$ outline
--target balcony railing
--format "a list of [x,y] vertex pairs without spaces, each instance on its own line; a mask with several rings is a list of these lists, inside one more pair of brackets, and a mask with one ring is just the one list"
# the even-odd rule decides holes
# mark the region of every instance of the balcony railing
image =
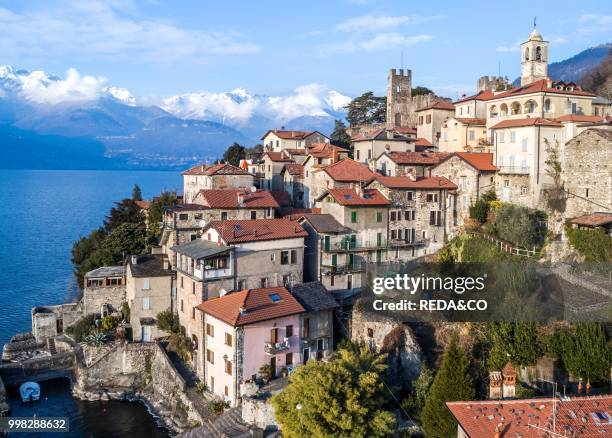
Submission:
[[390,239],[389,243],[389,247],[414,247],[427,245],[429,243],[429,239],[420,239],[412,241],[407,241],[403,239]]
[[270,342],[266,342],[264,345],[264,350],[266,354],[273,355],[286,351],[290,349],[290,345],[289,338],[285,337],[282,341],[274,343]]
[[345,240],[338,242],[332,242],[329,244],[323,246],[323,250],[330,252],[358,251],[374,249],[382,249],[387,247],[387,239],[381,239],[379,240],[370,241],[352,240]]
[[531,169],[527,166],[498,166],[500,175],[501,174],[529,174]]
[[342,264],[338,265],[324,264],[322,265],[326,274],[340,274],[362,272],[365,270],[365,263],[354,263],[352,264]]

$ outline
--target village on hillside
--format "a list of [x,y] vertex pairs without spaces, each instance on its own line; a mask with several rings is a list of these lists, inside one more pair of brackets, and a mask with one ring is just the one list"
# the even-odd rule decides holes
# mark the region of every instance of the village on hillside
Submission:
[[[196,165],[182,172],[183,194],[168,193],[146,201],[137,193],[124,204],[126,216],[142,218],[147,244],[123,254],[123,262],[108,264],[84,258],[79,263],[83,294],[77,303],[33,307],[32,332],[15,336],[3,349],[2,378],[17,379],[24,374],[72,375],[74,395],[89,400],[135,397],[146,401],[173,431],[188,436],[281,436],[350,436],[569,437],[612,435],[612,408],[609,334],[599,325],[560,324],[550,339],[561,339],[557,351],[540,340],[551,331],[526,324],[487,328],[470,323],[447,323],[425,328],[366,313],[358,306],[366,285],[368,266],[410,262],[468,261],[507,261],[525,257],[555,265],[565,281],[609,303],[611,287],[595,273],[579,277],[566,261],[609,262],[612,233],[612,102],[571,84],[548,78],[549,44],[535,27],[520,47],[521,78],[517,87],[500,77],[481,77],[473,94],[453,102],[432,94],[413,94],[412,71],[392,68],[388,73],[385,122],[348,125],[346,145],[320,132],[262,128],[261,149],[232,162]],[[587,365],[579,362],[585,351],[562,346],[582,335],[596,340]],[[119,247],[135,235],[120,220],[105,233]],[[362,403],[358,413],[328,401],[333,394]]]

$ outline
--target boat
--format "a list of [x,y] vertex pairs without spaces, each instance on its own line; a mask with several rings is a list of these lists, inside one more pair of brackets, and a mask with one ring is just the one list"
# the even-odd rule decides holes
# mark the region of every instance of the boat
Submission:
[[29,381],[22,384],[19,389],[20,395],[23,402],[38,401],[40,398],[40,387],[38,383]]

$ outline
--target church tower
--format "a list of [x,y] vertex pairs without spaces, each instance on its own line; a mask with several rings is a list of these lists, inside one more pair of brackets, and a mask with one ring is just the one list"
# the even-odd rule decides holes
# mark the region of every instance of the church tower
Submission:
[[547,78],[548,48],[548,42],[544,41],[537,29],[534,21],[534,27],[527,41],[521,44],[521,86],[527,85],[539,80]]
[[407,69],[390,69],[387,85],[387,104],[386,123],[388,128],[410,127],[411,99],[411,94],[412,90],[411,83],[411,70]]

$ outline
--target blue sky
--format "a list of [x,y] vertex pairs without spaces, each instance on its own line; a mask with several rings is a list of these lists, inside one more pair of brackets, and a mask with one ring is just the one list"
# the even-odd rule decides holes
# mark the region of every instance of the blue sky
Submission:
[[500,62],[502,74],[513,78],[519,75],[518,45],[530,33],[534,15],[545,39],[551,41],[550,61],[565,59],[588,47],[612,40],[612,12],[607,1],[560,2],[556,1],[513,1],[506,4],[488,1],[416,2],[381,0],[354,0],[294,2],[284,1],[156,1],[152,0],[0,1],[0,63],[31,70],[41,69],[63,76],[70,67],[85,75],[103,76],[112,85],[127,88],[136,95],[157,98],[198,90],[221,92],[243,87],[254,93],[285,95],[301,85],[316,83],[352,97],[368,89],[383,94],[388,67],[400,67],[402,50],[404,67],[413,69],[413,84],[427,86],[454,99],[461,91],[473,91],[478,76],[497,73]]

